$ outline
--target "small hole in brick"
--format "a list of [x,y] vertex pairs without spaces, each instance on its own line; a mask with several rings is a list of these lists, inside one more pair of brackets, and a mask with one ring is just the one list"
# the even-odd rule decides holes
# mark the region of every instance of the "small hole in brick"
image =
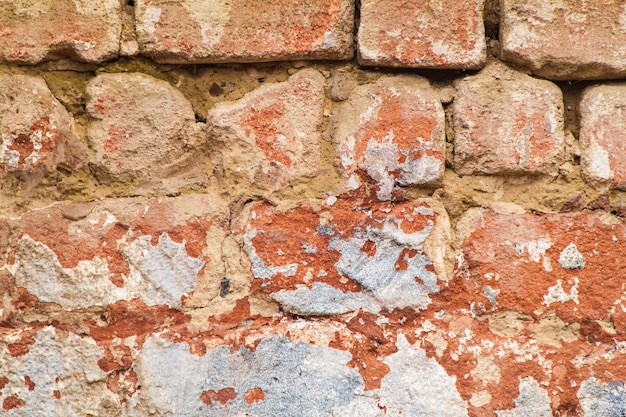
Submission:
[[135,3],[134,0],[128,0],[127,3],[128,6],[134,7]]
[[256,80],[260,83],[263,83],[265,81],[265,77],[261,77]]
[[224,89],[217,84],[218,83],[213,83],[209,89],[209,91],[210,95],[215,97],[218,96],[222,95],[224,93]]

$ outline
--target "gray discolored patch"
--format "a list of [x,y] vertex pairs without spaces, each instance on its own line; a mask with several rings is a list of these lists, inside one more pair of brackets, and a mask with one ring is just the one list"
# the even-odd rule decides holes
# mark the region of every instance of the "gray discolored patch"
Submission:
[[[313,417],[330,415],[334,408],[347,404],[354,399],[355,391],[362,391],[363,383],[357,369],[347,367],[347,362],[351,360],[351,353],[326,347],[293,342],[285,336],[271,335],[262,340],[253,352],[243,346],[231,353],[231,346],[222,346],[208,350],[203,357],[189,353],[188,343],[175,344],[158,336],[147,338],[136,367],[141,387],[141,401],[148,409],[165,416],[189,417],[201,415],[229,415],[248,414],[257,417]],[[200,398],[202,393],[211,390],[217,392],[224,389],[234,389],[235,398],[225,402],[213,401],[207,406]],[[245,399],[246,392],[254,389],[261,389],[265,399],[249,404]]]
[[602,417],[619,417],[626,416],[626,386],[624,381],[615,381],[603,384],[598,381],[593,377],[587,380],[582,382],[578,395],[585,416]]

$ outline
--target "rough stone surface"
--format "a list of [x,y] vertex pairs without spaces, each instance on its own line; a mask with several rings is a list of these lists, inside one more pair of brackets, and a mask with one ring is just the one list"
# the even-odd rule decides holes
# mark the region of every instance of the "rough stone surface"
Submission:
[[7,176],[9,173],[24,174],[53,170],[57,163],[64,160],[64,146],[70,137],[71,117],[59,101],[54,98],[43,79],[35,76],[0,74],[0,178]]
[[[0,363],[1,384],[0,399],[3,411],[7,415],[24,417],[38,415],[80,415],[86,413],[97,415],[106,412],[107,402],[116,401],[105,385],[107,374],[97,364],[103,354],[103,349],[90,338],[60,331],[48,326],[39,330],[31,329],[19,330],[0,337],[0,355],[3,359]],[[25,338],[29,339],[26,346],[18,344]]]
[[194,183],[202,183],[204,175],[201,171],[203,160],[200,148],[203,142],[203,124],[196,124],[192,106],[181,93],[166,82],[140,73],[122,73],[118,74],[103,74],[94,78],[87,86],[87,112],[92,119],[87,132],[90,143],[95,152],[95,168],[100,182],[105,183],[133,180],[144,186],[150,185],[167,190],[187,186]]
[[359,62],[365,65],[400,67],[452,69],[476,69],[483,66],[486,58],[486,48],[483,21],[483,0],[458,1],[452,0],[432,0],[425,2],[415,2],[408,6],[405,2],[397,0],[362,0],[360,10],[360,23],[358,33],[358,52]]
[[163,305],[179,309],[183,299],[195,290],[200,272],[206,266],[215,265],[216,260],[204,255],[208,229],[212,223],[224,221],[224,210],[217,199],[199,195],[171,199],[134,201],[114,200],[77,205],[61,204],[25,215],[19,222],[19,235],[9,268],[18,287],[23,287],[41,302],[58,304],[66,310],[84,309],[93,306],[105,306],[123,300],[139,299],[148,306]]
[[[445,213],[441,213],[434,202],[408,203],[392,206],[385,202],[365,207],[354,206],[352,201],[340,200],[328,208],[301,207],[289,212],[276,212],[266,205],[258,205],[253,208],[244,241],[244,247],[252,263],[253,289],[267,293],[287,311],[301,315],[330,315],[359,310],[376,313],[382,309],[411,308],[417,310],[426,309],[430,303],[429,294],[439,293],[439,280],[445,281],[446,276],[437,277],[434,262],[438,262],[437,269],[441,272],[444,253],[428,254],[426,241],[446,236],[448,227]],[[441,250],[445,249],[445,242],[438,242]]]
[[353,54],[352,43],[354,0],[342,0],[288,1],[282,0],[260,1],[234,1],[220,0],[202,3],[191,0],[172,2],[164,0],[138,0],[136,4],[137,32],[141,52],[160,62],[177,63],[254,62],[300,59],[350,59]]
[[601,187],[610,187],[626,191],[626,149],[623,139],[623,132],[626,127],[626,117],[624,113],[626,85],[619,84],[617,85],[600,85],[587,88],[584,92],[579,107],[581,124],[580,135],[582,168],[586,179],[594,185]]
[[557,86],[547,81],[532,78],[528,76],[511,70],[501,64],[494,63],[487,67],[479,75],[467,77],[458,82],[458,88],[453,105],[454,147],[454,167],[456,172],[462,175],[481,174],[544,174],[555,175],[564,157],[563,106],[562,93]]
[[500,39],[503,59],[526,67],[539,76],[557,80],[583,79],[621,78],[625,75],[626,53],[626,25],[624,4],[618,0],[613,0],[601,2],[553,0],[534,0],[522,2],[514,0],[502,0],[501,7]]
[[0,3],[0,62],[8,62],[34,64],[47,60],[69,57],[88,62],[100,62],[117,57],[119,51],[120,35],[122,25],[120,11],[121,6],[119,0],[106,0],[95,2],[80,0],[32,1],[8,0]]
[[443,178],[445,159],[445,115],[437,94],[431,88],[426,80],[416,77],[388,77],[380,79],[377,83],[361,86],[353,90],[349,98],[341,104],[333,116],[331,133],[333,139],[337,144],[337,165],[351,182],[372,181],[378,185],[377,196],[380,200],[390,200],[395,187],[412,185],[431,186],[440,185]]
[[260,87],[235,103],[219,103],[207,116],[208,139],[214,163],[223,170],[217,174],[221,179],[231,184],[250,184],[266,190],[273,191],[280,189],[304,177],[312,177],[319,169],[321,132],[324,98],[324,77],[318,72],[307,68],[290,77],[288,81]]

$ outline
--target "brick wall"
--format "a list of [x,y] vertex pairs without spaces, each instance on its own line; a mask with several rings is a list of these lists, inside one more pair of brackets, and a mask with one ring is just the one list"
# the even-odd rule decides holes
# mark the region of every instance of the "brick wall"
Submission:
[[239,416],[264,417],[327,416],[574,416],[615,417],[626,415],[626,153],[626,45],[626,7],[622,1],[548,0],[434,0],[410,2],[391,0],[241,0],[29,1],[9,0],[0,4],[0,406],[6,416]]

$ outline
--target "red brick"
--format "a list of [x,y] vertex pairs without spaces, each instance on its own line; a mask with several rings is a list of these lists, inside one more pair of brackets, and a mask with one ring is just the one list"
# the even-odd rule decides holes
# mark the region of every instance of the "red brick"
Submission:
[[176,2],[164,0],[137,0],[136,5],[137,33],[141,51],[159,62],[176,63],[259,62],[298,59],[349,59],[353,56],[352,41],[354,0],[315,0],[311,1],[297,0],[247,0],[198,2],[191,0]]
[[626,191],[626,144],[624,140],[624,131],[626,131],[626,115],[624,111],[626,104],[626,84],[614,85],[600,85],[587,88],[582,95],[579,108],[581,126],[579,136],[581,147],[581,161],[584,176],[590,183],[600,187],[606,186]]
[[100,74],[87,84],[87,111],[92,120],[88,128],[88,138],[95,152],[96,175],[101,183],[127,182],[134,181],[146,190],[150,186],[168,191],[203,182],[202,154],[198,149],[204,142],[203,132],[204,124],[195,124],[195,115],[191,105],[181,93],[166,82],[140,73]]
[[588,79],[619,78],[626,75],[626,12],[622,0],[611,0],[599,2],[580,0],[533,0],[521,2],[516,0],[503,0],[501,4],[501,23],[500,28],[503,59],[525,66],[540,76],[551,79]]
[[287,311],[303,315],[330,315],[360,310],[376,313],[383,309],[389,310],[411,308],[419,311],[427,308],[430,303],[429,295],[439,291],[439,280],[446,280],[444,262],[448,232],[448,221],[444,210],[433,200],[391,204],[386,202],[359,206],[358,201],[340,199],[331,206],[320,207],[302,206],[289,211],[280,211],[262,203],[251,206],[251,213],[243,245],[251,261],[254,280],[252,286],[253,291],[268,294]]
[[207,137],[213,154],[212,159],[219,172],[219,177],[235,188],[236,192],[241,192],[241,186],[245,185],[272,191],[278,190],[299,179],[312,177],[319,171],[321,130],[323,119],[324,91],[324,77],[316,70],[308,69],[296,73],[283,83],[267,84],[248,94],[238,101],[218,103],[207,115]]
[[380,200],[389,200],[394,187],[414,185],[435,186],[441,183],[445,164],[445,115],[439,99],[426,80],[418,77],[399,77],[384,77],[376,83],[361,86],[352,91],[348,100],[339,105],[331,120],[333,140],[337,143],[337,166],[343,171],[345,178],[355,183],[361,180],[374,182],[378,187],[377,195]]
[[[625,281],[621,273],[626,265],[620,254],[626,245],[626,228],[622,220],[603,213],[583,212],[560,214],[532,214],[508,206],[496,209],[473,209],[458,222],[459,249],[454,277],[429,311],[445,310],[446,314],[433,319],[433,330],[425,334],[425,347],[436,354],[443,367],[456,376],[461,394],[471,402],[470,415],[493,415],[496,411],[514,407],[513,399],[524,396],[516,391],[521,378],[533,378],[540,389],[526,405],[517,403],[518,411],[546,407],[558,415],[578,415],[581,406],[587,414],[595,405],[614,410],[616,404],[608,391],[591,394],[589,384],[596,384],[606,390],[613,381],[622,379],[626,368],[626,313]],[[489,394],[484,402],[478,394],[482,392]]]
[[[469,295],[468,307],[477,314],[492,312],[517,311],[538,318],[551,310],[568,323],[594,322],[600,320],[613,321],[618,332],[626,332],[626,299],[624,295],[625,280],[620,271],[626,269],[626,260],[618,254],[626,250],[626,227],[622,221],[607,214],[588,212],[537,215],[528,213],[512,214],[501,214],[492,210],[479,210],[468,215],[460,224],[466,226],[461,247],[461,262],[457,267],[457,273]],[[498,293],[491,298],[486,293],[494,291]]]
[[82,0],[57,0],[50,2],[8,0],[0,3],[0,61],[34,64],[50,59],[71,58],[89,62],[99,62],[114,58],[118,55],[122,25],[120,11],[122,6],[118,0],[107,0],[95,2],[86,2]]
[[[66,203],[27,213],[20,218],[19,227],[10,249],[10,270],[18,287],[23,287],[42,302],[56,303],[68,310],[107,305],[137,299],[149,306],[166,305],[178,309],[184,297],[188,297],[205,277],[202,272],[207,265],[211,271],[218,268],[214,251],[206,242],[210,227],[220,231],[225,219],[225,207],[216,196],[196,195],[185,197],[154,199],[126,199],[106,200],[94,203]],[[213,237],[219,249],[221,242],[218,233]]]
[[458,82],[453,106],[454,150],[454,167],[456,172],[462,175],[481,174],[544,174],[555,175],[564,157],[563,102],[561,90],[549,81],[541,80],[513,71],[500,64],[491,64],[478,75],[467,77]]
[[20,172],[49,171],[55,168],[56,163],[63,160],[63,146],[68,140],[70,136],[71,116],[56,98],[52,94],[42,78],[33,76],[0,74],[0,113],[2,117],[2,123],[0,127],[0,179],[12,172]]
[[359,62],[365,65],[424,68],[451,69],[476,69],[483,66],[486,58],[483,19],[483,0],[470,0],[466,1],[448,0],[409,2],[398,0],[361,0],[360,23],[358,34],[358,50]]

